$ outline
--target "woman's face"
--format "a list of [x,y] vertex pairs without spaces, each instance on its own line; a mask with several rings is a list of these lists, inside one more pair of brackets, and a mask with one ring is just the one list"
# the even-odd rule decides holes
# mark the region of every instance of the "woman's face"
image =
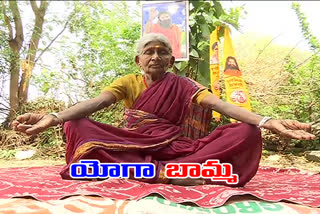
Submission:
[[172,66],[174,62],[174,58],[167,47],[166,47],[160,42],[150,42],[145,46],[140,55],[136,57],[136,61],[137,65],[147,74],[151,74],[150,75],[154,74],[158,75],[166,72]]

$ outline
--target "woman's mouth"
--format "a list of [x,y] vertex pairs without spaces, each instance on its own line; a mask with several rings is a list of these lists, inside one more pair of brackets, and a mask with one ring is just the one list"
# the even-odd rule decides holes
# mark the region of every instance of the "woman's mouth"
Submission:
[[158,68],[162,66],[159,64],[154,64],[149,66],[152,68]]

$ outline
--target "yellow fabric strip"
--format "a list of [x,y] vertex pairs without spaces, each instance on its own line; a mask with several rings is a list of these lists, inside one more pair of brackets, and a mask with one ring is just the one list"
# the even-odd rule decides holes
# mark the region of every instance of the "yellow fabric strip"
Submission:
[[[219,99],[220,97],[220,72],[219,68],[218,43],[218,35],[219,27],[218,27],[211,33],[210,38],[210,47],[209,51],[210,61],[210,80],[212,93],[218,97]],[[220,121],[221,117],[220,113],[213,111],[212,114],[216,121]]]
[[[224,39],[224,48],[223,52],[224,54],[224,79],[226,91],[226,96],[227,102],[233,104],[251,111],[251,106],[249,97],[249,93],[241,71],[236,60],[234,51],[228,28],[225,28]],[[235,122],[235,120],[231,118],[231,122]]]

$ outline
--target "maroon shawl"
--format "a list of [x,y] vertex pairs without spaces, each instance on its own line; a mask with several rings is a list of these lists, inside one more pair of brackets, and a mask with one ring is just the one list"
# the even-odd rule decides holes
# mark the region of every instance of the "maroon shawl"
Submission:
[[[198,92],[204,88],[199,85],[191,79],[177,76],[171,73],[166,73],[163,79],[156,81],[150,87],[146,89],[136,101],[132,109],[126,109],[125,116],[127,124],[127,129],[117,128],[109,125],[87,120],[82,120],[70,121],[65,124],[65,130],[67,138],[67,145],[66,160],[68,165],[63,171],[64,177],[68,177],[66,174],[71,163],[76,162],[84,158],[88,158],[88,154],[91,153],[90,158],[97,159],[97,155],[94,155],[92,151],[98,148],[110,151],[155,151],[165,147],[173,141],[182,135],[182,130],[180,126],[183,122],[188,110],[188,108],[193,98]],[[78,133],[68,130],[76,128]]]
[[[77,162],[81,159],[96,159],[103,163],[121,163],[126,162],[149,163],[154,163],[156,167],[156,177],[142,180],[152,183],[157,182],[168,182],[168,180],[164,175],[164,166],[168,163],[203,163],[209,159],[218,159],[222,163],[230,163],[233,167],[233,173],[239,174],[239,182],[236,186],[241,186],[248,182],[256,173],[260,161],[262,146],[262,142],[260,130],[255,126],[243,123],[220,126],[207,136],[197,140],[193,140],[183,135],[183,131],[182,126],[193,98],[203,88],[193,81],[187,78],[177,76],[168,72],[164,78],[156,82],[143,92],[134,104],[133,109],[128,109],[125,113],[128,128],[122,129],[87,119],[74,120],[66,122],[64,126],[67,140],[67,149],[66,156],[67,166],[62,170],[61,175],[63,179],[71,179],[69,172],[69,167],[71,163]],[[209,178],[206,183],[213,183]]]

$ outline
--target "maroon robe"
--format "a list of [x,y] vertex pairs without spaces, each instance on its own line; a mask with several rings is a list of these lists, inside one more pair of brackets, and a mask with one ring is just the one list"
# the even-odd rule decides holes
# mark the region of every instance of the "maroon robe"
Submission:
[[[154,163],[156,167],[156,176],[151,179],[141,179],[144,181],[152,183],[159,182],[168,182],[168,180],[164,175],[164,166],[168,163],[203,163],[209,159],[219,159],[221,163],[230,163],[233,167],[233,173],[238,174],[239,178],[239,184],[229,186],[242,186],[246,183],[256,174],[261,156],[262,142],[260,130],[256,126],[243,123],[231,124],[219,127],[207,136],[196,140],[183,136],[183,132],[181,127],[185,119],[192,100],[197,93],[203,89],[200,85],[188,78],[177,76],[171,73],[167,73],[163,79],[157,81],[144,91],[136,101],[132,109],[126,110],[125,115],[127,123],[127,128],[123,129],[115,127],[88,119],[75,120],[66,122],[64,126],[67,139],[67,145],[66,158],[67,166],[60,172],[63,179],[71,179],[69,172],[70,164],[77,162],[82,159],[97,159],[103,163],[118,163],[127,162]],[[222,184],[227,185],[226,183],[214,182],[208,179],[206,184]]]

